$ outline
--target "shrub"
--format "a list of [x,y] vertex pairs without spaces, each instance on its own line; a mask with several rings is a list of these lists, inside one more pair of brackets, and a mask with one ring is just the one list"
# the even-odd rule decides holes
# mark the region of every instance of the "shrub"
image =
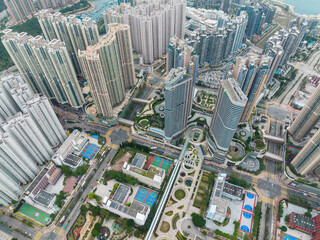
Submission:
[[205,226],[206,222],[206,221],[203,217],[198,214],[194,213],[192,213],[191,216],[192,216],[192,220],[193,224],[197,227],[202,228]]

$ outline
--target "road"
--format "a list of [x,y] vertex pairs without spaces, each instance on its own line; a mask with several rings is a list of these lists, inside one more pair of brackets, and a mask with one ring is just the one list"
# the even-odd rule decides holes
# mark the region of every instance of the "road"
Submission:
[[83,203],[83,199],[84,201],[92,189],[92,185],[99,179],[101,178],[108,164],[109,160],[113,158],[117,152],[118,149],[111,149],[106,157],[101,164],[98,170],[95,173],[95,167],[89,175],[88,173],[88,177],[92,174],[94,174],[90,182],[87,186],[83,191],[81,195],[80,199],[76,204],[71,212],[67,217],[64,223],[68,223],[68,225],[66,229],[66,234],[70,229],[74,223],[80,213],[80,208]]
[[[295,187],[289,186],[285,186],[278,182],[281,180],[274,179],[270,177],[266,177],[258,179],[257,187],[262,191],[264,196],[273,199],[277,196],[281,196],[284,193],[286,193],[284,197],[296,196],[309,201],[314,208],[319,208],[320,198],[320,189],[311,188],[305,185],[298,185]],[[202,167],[204,169],[210,171],[220,172],[224,172],[230,175],[234,172],[231,167],[225,168],[220,167],[206,163],[204,163]],[[240,177],[245,179],[251,184],[253,183],[253,179],[251,176],[241,173],[237,173]],[[318,196],[312,195],[308,193],[310,191],[319,192]],[[283,188],[287,190],[282,193]],[[306,195],[303,194],[305,191]]]
[[[0,214],[0,221],[5,223],[14,228],[12,229],[18,229],[22,231],[24,233],[33,238],[36,235],[37,231],[37,230],[33,228],[28,226],[17,220],[8,216]],[[29,239],[25,237],[21,235],[21,234],[14,231],[13,230],[12,235],[13,237],[17,237],[19,239]]]
[[289,104],[292,95],[293,96],[294,95],[304,78],[309,75],[314,75],[320,77],[320,74],[314,70],[315,65],[316,65],[320,58],[320,51],[318,51],[314,53],[313,54],[307,62],[308,63],[298,62],[288,62],[288,65],[290,65],[294,67],[294,68],[298,70],[298,72],[295,79],[289,83],[285,90],[278,99],[279,99],[281,103],[285,105]]

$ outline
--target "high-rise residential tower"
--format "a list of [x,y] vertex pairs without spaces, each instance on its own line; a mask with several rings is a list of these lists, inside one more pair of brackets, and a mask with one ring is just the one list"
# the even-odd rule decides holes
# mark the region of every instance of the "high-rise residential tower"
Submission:
[[257,103],[257,101],[264,85],[268,79],[270,67],[270,58],[266,57],[261,57],[257,63],[257,69],[255,75],[250,78],[250,90],[246,91],[248,92],[247,96],[248,100],[245,108],[241,117],[241,122],[245,122],[249,121],[250,118],[253,110]]
[[15,23],[19,23],[23,22],[28,19],[32,17],[32,16],[35,12],[36,11],[31,0],[5,0],[4,2],[7,7],[9,13],[15,22]]
[[320,165],[320,147],[319,149],[320,141],[320,128],[300,151],[296,157],[292,160],[291,164],[294,166],[298,173],[302,175],[306,175],[312,172],[312,170],[313,170]]
[[212,118],[211,124],[209,130],[210,136],[207,137],[208,143],[214,154],[214,160],[222,164],[225,160],[225,156],[228,150],[233,137],[236,130],[247,101],[247,97],[243,93],[238,84],[234,79],[230,78],[229,79],[222,81],[219,91],[216,104]]
[[167,141],[171,141],[180,136],[185,130],[187,126],[187,122],[188,118],[191,114],[192,103],[193,95],[193,81],[191,77],[187,74],[185,68],[173,68],[166,77],[164,85],[165,89],[165,138]]
[[320,119],[320,85],[318,85],[314,92],[308,101],[304,106],[299,114],[292,124],[288,129],[288,132],[292,135],[294,139],[299,140],[303,138],[310,132]]
[[82,69],[89,83],[94,101],[98,112],[103,114],[104,116],[111,117],[112,113],[112,107],[120,104],[123,100],[125,96],[125,88],[129,88],[133,86],[135,82],[135,78],[132,51],[131,52],[130,33],[130,27],[125,24],[119,24],[115,23],[113,24],[109,24],[109,31],[95,46],[88,47],[87,51],[79,51],[79,57]]
[[74,15],[66,16],[63,15],[59,12],[53,13],[49,10],[46,9],[39,12],[38,17],[38,21],[45,36],[46,40],[51,41],[57,39],[65,43],[67,49],[77,74],[81,72],[78,61],[78,50],[86,50],[88,46],[98,43],[99,39],[99,34],[97,24],[88,17],[82,19]]
[[176,68],[181,67],[185,68],[188,74],[193,78],[193,82],[195,83],[197,76],[198,66],[199,62],[198,64],[199,57],[196,55],[193,47],[189,46],[187,42],[178,38],[174,36],[170,38],[169,46],[168,44],[167,51],[166,68],[166,72],[168,75],[172,68]]
[[49,42],[45,41],[41,36],[33,37],[29,36],[25,33],[19,33],[11,32],[11,30],[5,30],[2,39],[3,44],[16,65],[21,75],[25,81],[29,85],[33,92],[45,94],[49,99],[55,99],[60,103],[68,103],[73,107],[77,108],[82,107],[85,101],[80,88],[72,62],[65,46],[63,43],[56,39]]
[[170,0],[172,1],[164,0],[151,0],[147,2],[141,1],[136,1],[136,5],[134,8],[128,4],[122,4],[107,11],[104,15],[104,20],[107,32],[108,30],[108,24],[116,22],[117,23],[129,24],[131,31],[131,36],[133,49],[143,55],[143,63],[151,63],[158,57],[162,56],[165,52],[171,36],[176,36],[182,39],[184,38],[186,11],[186,2],[183,0]]

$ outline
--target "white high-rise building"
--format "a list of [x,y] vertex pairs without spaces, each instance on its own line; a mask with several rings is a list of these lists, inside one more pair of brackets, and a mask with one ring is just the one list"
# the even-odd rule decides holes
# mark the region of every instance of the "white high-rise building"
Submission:
[[50,160],[53,153],[52,147],[54,147],[65,140],[67,136],[63,129],[48,100],[45,96],[33,95],[27,85],[22,83],[19,75],[11,75],[0,78],[0,100],[7,100],[5,101],[0,101],[0,110],[4,109],[3,106],[10,110],[5,116],[1,111],[0,115],[2,118],[0,122],[0,204],[7,205],[13,200],[17,201],[19,196],[23,191],[21,184],[26,184],[38,174],[40,169],[37,165],[42,165],[46,160]]
[[181,39],[184,39],[186,12],[186,2],[183,0],[151,0],[147,2],[143,1],[136,1],[136,6],[132,7],[128,4],[122,4],[111,9],[104,13],[104,20],[107,32],[108,30],[108,24],[113,23],[120,23],[129,24],[131,31],[131,36],[133,49],[143,55],[143,63],[152,63],[155,58],[162,56],[165,52],[171,36],[176,36]]
[[42,133],[50,144],[50,146],[54,147],[65,140],[67,136],[55,113],[50,104],[48,99],[44,96],[40,97],[39,95],[35,95],[26,101],[26,104],[22,106],[22,112],[29,113],[36,122]]
[[23,83],[23,81],[19,73],[1,77],[0,80],[0,123],[4,121],[8,117],[12,116],[21,111],[21,106],[27,101],[25,100],[33,95],[27,84]]
[[85,101],[78,82],[72,59],[71,59],[67,49],[63,43],[56,39],[50,42],[46,41],[40,36],[33,37],[28,35],[25,33],[16,33],[11,31],[11,29],[4,30],[4,36],[2,37],[2,41],[11,58],[12,58],[25,82],[29,85],[33,92],[42,93],[51,99],[55,99],[60,103],[69,103],[72,107],[77,108],[82,107]]

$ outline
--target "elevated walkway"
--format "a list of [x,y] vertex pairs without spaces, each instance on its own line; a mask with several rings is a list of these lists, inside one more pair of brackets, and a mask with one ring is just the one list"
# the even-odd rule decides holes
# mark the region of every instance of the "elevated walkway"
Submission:
[[283,160],[283,158],[277,155],[270,152],[266,152],[266,155],[265,153],[264,157],[269,159],[272,160],[280,162],[284,161]]
[[122,124],[126,126],[129,126],[130,127],[134,125],[134,122],[133,121],[122,118],[118,118],[120,119],[118,120],[120,124]]
[[271,141],[283,144],[285,141],[283,138],[278,137],[266,134],[264,136],[265,141],[266,140]]
[[150,100],[138,98],[133,98],[131,99],[132,101],[133,102],[147,104],[149,104],[153,101]]

